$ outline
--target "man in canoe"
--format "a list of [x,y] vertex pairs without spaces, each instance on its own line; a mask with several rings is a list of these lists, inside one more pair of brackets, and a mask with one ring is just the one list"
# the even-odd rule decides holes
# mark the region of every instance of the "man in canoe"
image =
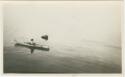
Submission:
[[35,44],[34,39],[30,39],[31,43],[30,41],[31,45],[36,45],[36,42]]
[[[47,46],[48,35],[44,35],[40,37],[43,39],[43,40],[41,44],[42,45],[46,45]],[[31,45],[35,46],[36,44],[34,41],[34,39],[30,39],[30,45]],[[31,55],[34,51],[34,49],[33,48],[29,48],[31,49]]]
[[[30,45],[31,45],[35,46],[36,44],[34,41],[33,37],[31,40],[30,38]],[[31,55],[34,51],[34,48],[30,48],[31,50]]]
[[29,40],[31,41],[29,42],[23,42],[30,45],[36,45],[36,43],[35,43],[33,38]]
[[44,50],[49,51],[49,47],[47,42],[48,38],[48,35],[44,35],[40,37],[42,38],[40,39],[42,39],[40,44],[40,42],[38,43],[34,42],[34,39],[32,37],[29,42],[19,43],[15,40],[16,43],[15,46],[20,46],[29,48],[31,51],[31,55],[33,53],[35,49]]

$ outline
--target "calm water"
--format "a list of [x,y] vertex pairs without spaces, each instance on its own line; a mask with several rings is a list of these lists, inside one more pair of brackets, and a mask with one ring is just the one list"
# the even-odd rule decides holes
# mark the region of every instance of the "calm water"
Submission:
[[103,46],[97,46],[99,45],[93,46],[88,46],[87,48],[87,45],[79,46],[74,46],[57,44],[54,44],[50,45],[50,50],[49,52],[40,50],[34,50],[36,51],[32,54],[30,54],[30,50],[26,48],[16,47],[12,46],[6,47],[4,47],[4,72],[7,73],[120,73],[121,71],[121,50],[120,48],[116,48]]

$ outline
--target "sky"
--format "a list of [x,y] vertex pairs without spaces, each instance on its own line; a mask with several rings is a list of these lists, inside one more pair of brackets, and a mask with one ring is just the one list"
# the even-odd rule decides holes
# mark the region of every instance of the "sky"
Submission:
[[52,1],[48,2],[44,1],[46,2],[34,3],[31,2],[27,3],[6,3],[3,8],[3,13],[4,41],[4,45],[10,45],[13,40],[27,41],[31,38],[35,38],[35,40],[39,42],[40,40],[40,36],[46,34],[50,35],[49,36],[49,41],[53,42],[66,43],[71,43],[76,42],[85,43],[81,41],[87,40],[104,43],[108,45],[119,46],[121,45],[121,2],[119,1],[88,1],[76,2],[68,1],[60,2],[62,1],[56,2],[57,1],[50,2]]

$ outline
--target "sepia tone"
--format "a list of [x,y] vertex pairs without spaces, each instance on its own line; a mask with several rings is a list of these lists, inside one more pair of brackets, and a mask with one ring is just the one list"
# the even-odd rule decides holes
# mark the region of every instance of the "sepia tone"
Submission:
[[[121,73],[121,54],[122,56],[121,49],[121,1],[105,2],[102,1],[94,2],[89,1],[87,5],[84,1],[82,2],[70,2],[66,3],[58,2],[46,3],[42,2],[36,5],[37,4],[15,4],[17,3],[9,4],[10,3],[5,4],[3,8],[4,36],[4,73]],[[39,46],[43,45],[44,43],[50,49],[41,50],[43,49],[37,50]],[[33,51],[30,47],[34,48]]]

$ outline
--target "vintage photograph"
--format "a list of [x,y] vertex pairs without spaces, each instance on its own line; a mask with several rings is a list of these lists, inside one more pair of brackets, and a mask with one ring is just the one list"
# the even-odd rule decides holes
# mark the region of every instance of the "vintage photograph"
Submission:
[[121,35],[121,1],[43,1],[39,2],[10,2],[4,3],[3,8],[3,69],[4,73],[38,73],[42,74],[47,73],[47,74],[51,73],[58,74],[63,73],[61,74],[73,73],[77,74],[78,73],[87,74],[85,73],[92,74],[102,74],[100,73],[107,74],[118,74],[122,73],[122,58]]

